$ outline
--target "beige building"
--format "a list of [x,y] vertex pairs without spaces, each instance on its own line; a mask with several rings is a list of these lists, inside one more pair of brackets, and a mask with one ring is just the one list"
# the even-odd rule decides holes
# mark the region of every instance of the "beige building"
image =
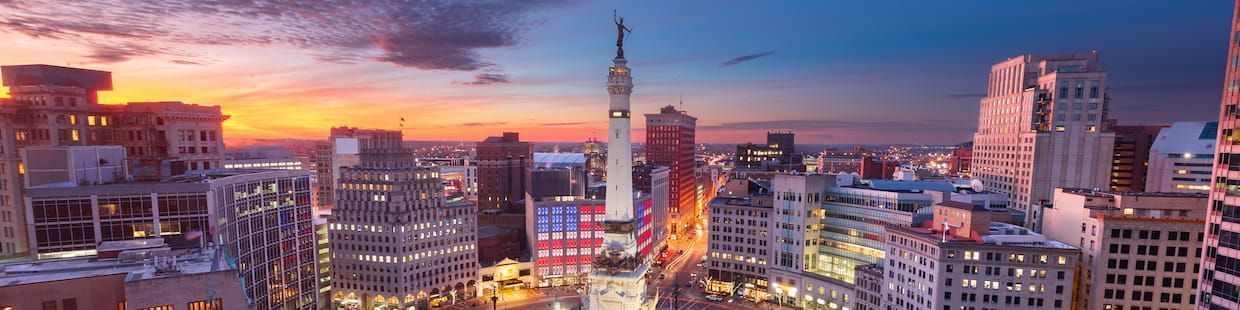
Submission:
[[723,197],[712,199],[709,205],[710,220],[708,245],[710,254],[707,260],[707,291],[726,295],[741,296],[751,300],[769,300],[767,271],[772,227],[772,196],[767,193],[754,195],[747,197]]
[[890,309],[1069,309],[1073,307],[1072,296],[1079,249],[1065,243],[1052,240],[1022,227],[991,220],[1008,216],[1007,212],[997,212],[965,203],[948,201],[936,205],[930,227],[888,227],[886,239],[889,245],[885,270],[884,306]]
[[1062,189],[1056,189],[1053,207],[1045,209],[1046,226],[1043,231],[1050,238],[1075,245],[1081,249],[1081,278],[1076,293],[1076,304],[1085,309],[1189,309],[1195,304],[1197,284],[1196,277],[1202,251],[1207,195],[1194,193],[1146,193],[1095,191],[1088,189]]
[[315,159],[314,170],[316,175],[315,194],[315,208],[320,211],[330,210],[335,200],[334,195],[341,168],[359,164],[361,151],[365,149],[401,148],[400,133],[396,131],[373,129],[363,129],[352,127],[335,127],[331,129],[327,142],[315,143]]
[[365,309],[410,308],[424,309],[475,298],[478,267],[476,247],[477,226],[475,205],[466,203],[445,203],[438,167],[418,166],[412,154],[402,146],[400,133],[393,130],[391,135],[360,148],[358,165],[340,167],[329,225],[330,252],[335,253],[331,260],[332,305],[350,308]]
[[1024,226],[1040,232],[1042,205],[1049,203],[1055,187],[1092,188],[1108,188],[1115,134],[1107,128],[1109,98],[1105,71],[1103,71],[1096,52],[1073,54],[1044,54],[1024,55],[1008,59],[991,67],[987,96],[981,100],[978,127],[974,139],[973,176],[984,184],[985,190],[1009,195],[1012,209],[1026,213]]

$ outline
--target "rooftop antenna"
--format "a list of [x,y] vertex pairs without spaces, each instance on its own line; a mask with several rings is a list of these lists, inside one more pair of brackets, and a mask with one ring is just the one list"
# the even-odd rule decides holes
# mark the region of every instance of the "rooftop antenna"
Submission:
[[947,232],[949,228],[954,228],[958,229],[962,227],[962,225],[955,225],[948,223],[945,219],[942,223],[943,227],[942,234],[942,242],[945,243],[947,242]]
[[680,93],[679,103],[681,112],[682,111],[684,111],[683,104],[683,93]]

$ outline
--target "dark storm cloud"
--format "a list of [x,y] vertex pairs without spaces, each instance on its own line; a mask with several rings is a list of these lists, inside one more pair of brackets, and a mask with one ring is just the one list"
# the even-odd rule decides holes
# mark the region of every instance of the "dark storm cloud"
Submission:
[[721,64],[723,66],[730,66],[742,63],[753,60],[759,58],[771,55],[775,53],[773,50],[764,52],[736,57],[726,61]]
[[483,85],[503,83],[509,83],[509,78],[506,74],[492,73],[479,73],[475,75],[475,76],[473,81],[467,82],[461,84],[474,85]]
[[[89,0],[78,1],[18,0],[0,2],[0,31],[20,33],[33,37],[87,42],[98,41],[142,43],[151,51],[162,51],[161,46],[183,43],[209,45],[255,45],[284,44],[325,53],[316,58],[340,61],[366,59],[426,70],[470,71],[494,66],[478,54],[479,49],[516,46],[524,30],[534,24],[526,16],[561,0],[507,1],[462,1],[434,0],[410,2],[398,1],[266,1],[262,0],[176,1],[123,1]],[[121,61],[140,55],[113,51],[94,51],[88,58],[98,61]]]

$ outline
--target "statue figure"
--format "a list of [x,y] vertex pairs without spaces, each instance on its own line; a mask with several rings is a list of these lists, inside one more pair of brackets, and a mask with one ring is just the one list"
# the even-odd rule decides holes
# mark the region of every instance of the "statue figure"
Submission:
[[616,26],[617,30],[617,42],[616,44],[618,49],[617,54],[618,59],[624,57],[622,48],[625,35],[626,32],[631,33],[631,29],[624,25],[624,20],[622,17],[618,17],[618,12],[613,11],[613,20]]

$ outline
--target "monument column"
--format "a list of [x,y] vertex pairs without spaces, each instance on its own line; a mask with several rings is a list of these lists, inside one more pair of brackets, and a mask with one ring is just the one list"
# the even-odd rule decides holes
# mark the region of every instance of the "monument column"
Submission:
[[634,193],[632,185],[632,162],[630,97],[633,87],[631,72],[627,65],[622,49],[624,34],[630,30],[624,25],[622,18],[616,18],[617,35],[617,54],[609,71],[606,85],[610,98],[608,116],[609,122],[608,139],[606,211],[602,225],[605,231],[601,254],[594,258],[593,269],[589,274],[590,284],[583,297],[583,304],[589,309],[653,309],[658,299],[650,299],[646,293],[645,275],[650,268],[649,264],[638,257],[635,234],[637,222],[634,216]]

